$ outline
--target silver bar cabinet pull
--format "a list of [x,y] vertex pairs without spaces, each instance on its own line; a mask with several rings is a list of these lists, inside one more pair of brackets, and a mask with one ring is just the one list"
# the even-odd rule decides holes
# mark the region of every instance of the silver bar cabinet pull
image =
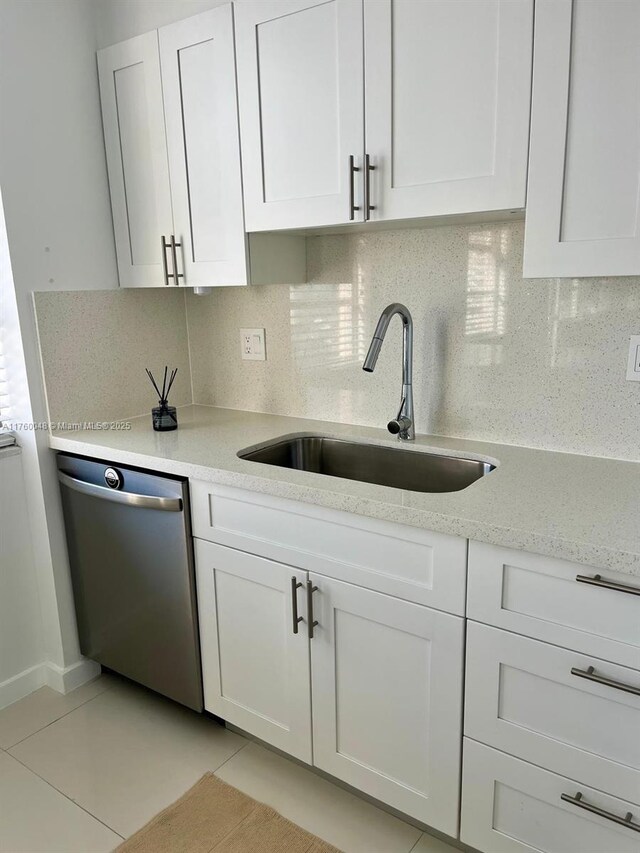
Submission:
[[177,252],[176,251],[177,248],[182,246],[182,242],[175,242],[175,235],[171,235],[170,245],[172,257],[173,266],[174,274],[173,272],[174,283],[179,286],[179,279],[184,277],[183,274],[178,272]]
[[640,687],[635,686],[599,675],[595,671],[594,666],[589,666],[586,671],[575,667],[571,667],[571,674],[578,677],[598,683],[626,692],[636,695],[640,695]]
[[166,253],[169,248],[169,244],[166,240],[165,234],[161,238],[161,247],[163,264],[164,284],[167,285],[169,284],[169,277],[173,277],[168,271],[167,257]]
[[584,801],[582,793],[579,790],[574,796],[562,793],[560,799],[571,804],[633,830],[640,833],[640,824],[632,820],[633,816],[633,812],[627,812],[624,817],[614,814],[589,803]]
[[349,217],[350,221],[354,221],[355,212],[361,210],[360,206],[355,205],[354,173],[361,171],[359,167],[355,166],[354,156],[350,154],[349,159]]
[[579,575],[576,576],[576,582],[588,584],[626,593],[634,595],[640,595],[640,587],[628,584],[623,584],[611,581],[604,578],[599,574],[593,576]]
[[317,591],[318,587],[313,585],[311,581],[306,582],[307,605],[308,627],[309,639],[314,639],[314,627],[319,624],[317,620],[314,620],[313,609],[313,593]]
[[371,217],[370,215],[372,210],[376,210],[376,206],[371,204],[370,175],[371,172],[376,170],[376,166],[371,165],[370,160],[370,155],[366,153],[365,158],[365,221],[369,221]]
[[301,581],[300,583],[295,576],[291,576],[292,611],[293,633],[299,634],[299,624],[304,618],[298,615],[297,589],[303,585]]

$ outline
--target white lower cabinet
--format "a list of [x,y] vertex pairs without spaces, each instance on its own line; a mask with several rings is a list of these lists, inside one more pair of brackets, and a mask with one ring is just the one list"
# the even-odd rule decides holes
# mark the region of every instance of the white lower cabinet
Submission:
[[540,555],[473,542],[469,546],[461,840],[485,853],[640,853],[640,632],[638,588],[627,575],[610,570],[604,571]]
[[463,769],[461,840],[484,853],[521,853],[528,851],[551,853],[638,853],[640,836],[633,825],[625,826],[616,822],[631,813],[630,821],[639,826],[640,806],[604,793],[465,738]]
[[301,605],[307,573],[265,559],[196,539],[195,550],[205,705],[206,709],[303,761],[311,762],[311,710],[309,649],[306,629],[293,633],[292,577],[302,586],[296,590]]
[[455,837],[458,831],[463,673],[464,622],[462,618],[196,538],[196,559],[200,628],[206,709],[282,750],[320,768],[389,805]]
[[310,578],[314,588],[314,619],[318,621],[311,643],[314,765],[374,797],[452,836],[458,833],[464,619],[375,592],[312,574]]
[[[466,568],[461,541],[294,503],[193,481],[194,532],[195,544],[205,708],[283,751],[313,765],[387,805],[486,853],[640,853],[640,717],[636,595],[625,577],[608,572],[606,577],[567,562],[470,542],[467,620],[463,617]],[[405,575],[394,569],[400,552]]]

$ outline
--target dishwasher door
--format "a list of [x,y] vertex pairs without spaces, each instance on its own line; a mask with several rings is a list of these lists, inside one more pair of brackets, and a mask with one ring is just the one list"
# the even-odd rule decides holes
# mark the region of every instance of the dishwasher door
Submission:
[[81,651],[86,657],[199,712],[203,707],[202,684],[187,481],[59,453],[57,459]]

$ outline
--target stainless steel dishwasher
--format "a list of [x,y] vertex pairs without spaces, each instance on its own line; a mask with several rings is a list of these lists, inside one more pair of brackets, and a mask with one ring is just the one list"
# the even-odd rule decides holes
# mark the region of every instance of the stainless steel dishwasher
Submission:
[[191,708],[202,711],[203,702],[192,543],[187,480],[60,453],[57,460],[81,650],[84,655],[125,676]]

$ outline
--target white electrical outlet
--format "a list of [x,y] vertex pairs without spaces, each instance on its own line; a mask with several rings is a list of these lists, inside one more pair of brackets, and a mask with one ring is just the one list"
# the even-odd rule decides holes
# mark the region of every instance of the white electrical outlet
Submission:
[[640,335],[635,335],[630,338],[627,372],[626,378],[630,381],[640,381]]
[[265,331],[264,327],[255,329],[240,329],[241,349],[241,358],[244,360],[253,360],[266,361]]

